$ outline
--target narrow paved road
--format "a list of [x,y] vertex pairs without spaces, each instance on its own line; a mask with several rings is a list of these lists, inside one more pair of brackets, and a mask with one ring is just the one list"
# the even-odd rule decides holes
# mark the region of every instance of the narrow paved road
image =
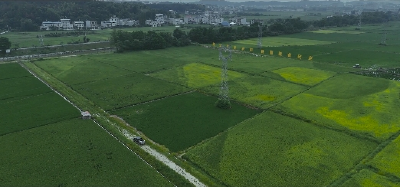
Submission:
[[[145,146],[141,146],[141,148],[151,155],[155,157],[158,160],[162,162],[176,172],[181,175],[197,187],[206,187],[206,185],[199,181],[199,180],[184,169],[176,164],[164,155],[153,149],[149,146],[147,145],[143,145]],[[133,139],[134,135],[125,130],[122,131],[124,132],[122,132],[124,136],[131,140]]]
[[145,145],[141,147],[141,148],[153,156],[158,160],[162,162],[172,169],[173,170],[184,177],[193,184],[197,187],[205,187],[207,186],[202,183],[196,178],[189,173],[184,170],[184,169],[177,165],[166,157],[150,147],[146,145]]

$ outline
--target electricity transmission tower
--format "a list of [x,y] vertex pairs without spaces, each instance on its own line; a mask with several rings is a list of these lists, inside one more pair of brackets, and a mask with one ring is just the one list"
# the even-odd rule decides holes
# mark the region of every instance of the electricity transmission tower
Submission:
[[44,44],[43,39],[43,35],[39,35],[39,46],[43,46]]
[[384,45],[386,45],[387,31],[385,31],[385,34],[384,32],[383,36],[381,40],[381,43],[379,44]]
[[358,28],[361,29],[361,27],[362,21],[361,23],[362,17],[362,13],[361,11],[359,18]]
[[[222,64],[221,79],[222,77],[220,90],[219,97],[217,103],[216,102],[217,107],[224,109],[229,109],[230,107],[229,95],[228,80],[228,67],[227,69],[228,64],[228,60],[231,60],[232,56],[232,52],[229,48],[221,47],[219,49],[219,59],[222,60]],[[228,56],[224,56],[223,53],[224,52],[229,52],[229,54]]]
[[259,23],[258,25],[259,29],[258,36],[258,47],[261,48],[262,48],[262,23]]

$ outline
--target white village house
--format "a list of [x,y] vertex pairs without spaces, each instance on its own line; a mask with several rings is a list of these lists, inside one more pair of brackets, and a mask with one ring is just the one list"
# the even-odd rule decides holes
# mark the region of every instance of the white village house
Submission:
[[77,30],[82,30],[84,27],[84,22],[82,21],[74,21],[74,25],[73,23],[74,28],[79,29]]
[[91,21],[87,20],[86,23],[85,28],[88,30],[98,30],[100,29],[99,26],[96,21]]

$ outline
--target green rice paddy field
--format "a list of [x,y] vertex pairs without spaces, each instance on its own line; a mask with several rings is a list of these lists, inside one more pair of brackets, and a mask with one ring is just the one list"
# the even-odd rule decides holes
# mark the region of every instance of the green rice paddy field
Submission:
[[[398,159],[400,152],[399,144],[400,120],[396,112],[400,109],[400,82],[363,76],[352,73],[359,70],[351,67],[358,63],[364,68],[376,65],[389,68],[395,68],[400,66],[397,50],[400,46],[399,40],[388,40],[386,46],[379,45],[383,25],[369,25],[356,32],[353,28],[336,28],[276,37],[264,37],[266,54],[259,56],[240,51],[241,47],[256,47],[256,40],[236,41],[228,44],[238,46],[228,64],[229,85],[232,108],[228,110],[217,109],[214,105],[219,93],[222,63],[218,58],[218,50],[211,47],[193,46],[161,50],[132,52],[119,54],[104,54],[39,60],[33,63],[111,114],[120,117],[157,143],[165,146],[170,152],[182,156],[183,161],[207,174],[222,185],[235,186],[398,186],[400,181]],[[398,35],[393,28],[387,38]],[[30,80],[17,77],[21,84]],[[296,59],[298,53],[303,55],[302,60]],[[8,92],[0,95],[7,100]],[[400,23],[390,23],[396,29]],[[17,93],[15,98],[25,96]],[[273,50],[274,54],[270,55],[268,50]],[[292,57],[288,58],[286,53],[291,53]],[[283,53],[282,57],[278,55],[279,50]],[[308,56],[313,56],[313,60],[308,60]]]
[[79,111],[61,97],[46,86],[18,64],[0,64],[0,111],[3,115],[0,121],[0,174],[0,186],[135,186],[175,186],[167,180],[137,156],[126,148],[93,122],[89,120],[85,121],[81,119]]

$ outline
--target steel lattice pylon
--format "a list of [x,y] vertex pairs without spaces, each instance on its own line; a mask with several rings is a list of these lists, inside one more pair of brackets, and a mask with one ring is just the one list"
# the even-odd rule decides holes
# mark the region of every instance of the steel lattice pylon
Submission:
[[261,48],[262,48],[262,23],[259,23],[258,28],[259,26],[258,39],[258,47]]
[[[228,60],[231,60],[232,56],[232,52],[229,48],[221,47],[219,49],[219,59],[222,60],[221,82],[221,86],[219,96],[219,100],[224,102],[229,103],[229,95],[228,78],[228,67],[227,69],[228,64]],[[224,56],[223,53],[224,52],[229,52],[229,54],[228,56]]]
[[44,45],[43,39],[43,35],[40,35],[39,38],[39,45],[42,46]]
[[386,30],[382,38],[381,43],[381,44],[386,45],[386,42],[387,32]]

